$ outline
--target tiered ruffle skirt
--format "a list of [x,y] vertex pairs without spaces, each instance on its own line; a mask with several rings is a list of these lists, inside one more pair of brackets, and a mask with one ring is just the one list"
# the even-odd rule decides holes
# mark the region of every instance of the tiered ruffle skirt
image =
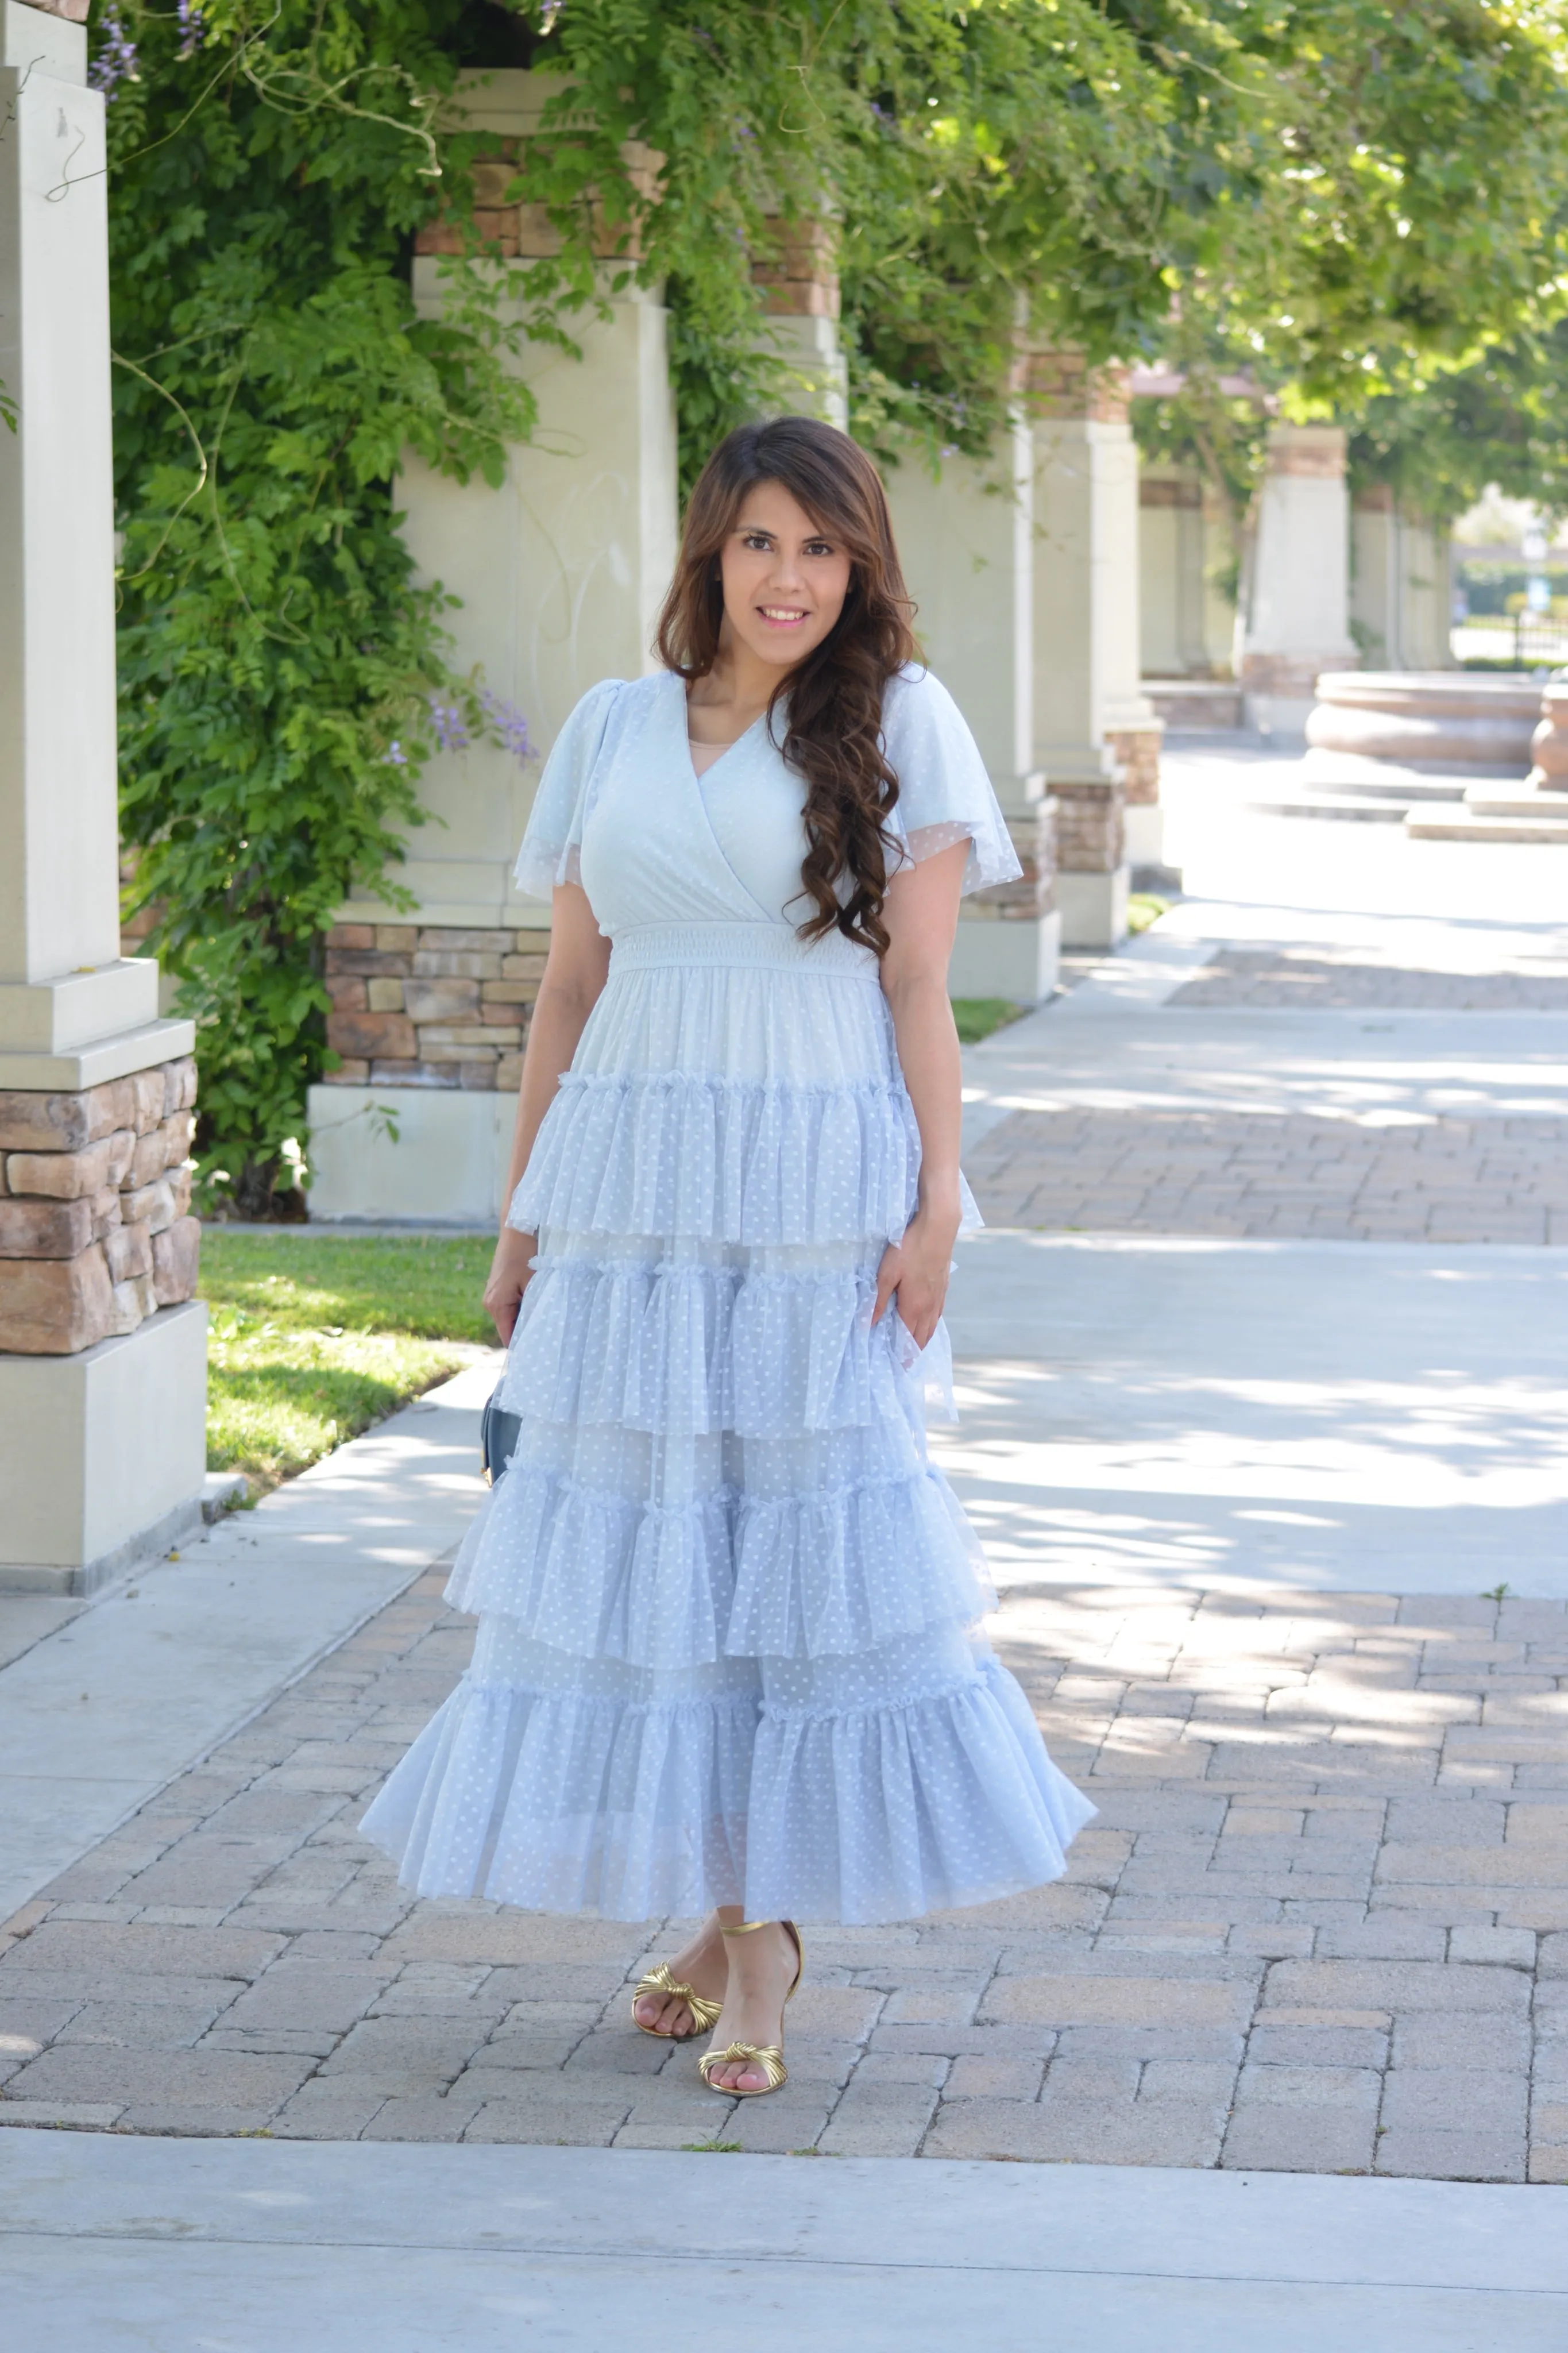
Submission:
[[791,932],[758,923],[648,929],[616,939],[608,982],[542,1129],[510,1218],[540,1243],[503,1377],[501,1403],[523,1418],[517,1452],[460,1549],[447,1596],[480,1620],[472,1668],[395,1770],[363,1823],[416,1892],[637,1919],[743,1904],[748,1915],[874,1923],[974,1904],[1058,1877],[1068,1842],[1094,1810],[1049,1761],[1025,1699],[978,1630],[992,1597],[973,1530],[926,1450],[921,1380],[891,1313],[871,1326],[877,1264],[914,1208],[920,1145],[874,966],[847,942],[802,948]]

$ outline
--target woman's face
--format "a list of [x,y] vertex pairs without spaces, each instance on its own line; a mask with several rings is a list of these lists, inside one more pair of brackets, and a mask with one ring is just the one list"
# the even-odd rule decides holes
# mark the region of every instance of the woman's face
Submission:
[[759,659],[783,671],[793,668],[826,638],[837,623],[849,586],[852,562],[847,551],[813,520],[781,484],[770,480],[747,492],[721,555],[726,636],[739,642]]

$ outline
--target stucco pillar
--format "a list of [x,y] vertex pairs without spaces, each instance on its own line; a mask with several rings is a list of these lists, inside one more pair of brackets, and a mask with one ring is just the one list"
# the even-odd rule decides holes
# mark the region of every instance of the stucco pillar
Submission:
[[937,477],[913,459],[890,471],[888,494],[925,659],[959,703],[976,738],[1025,871],[1022,881],[966,898],[949,974],[953,995],[1036,1004],[1050,995],[1056,985],[1061,923],[1055,891],[1055,805],[1034,762],[1034,466],[1031,427],[1021,411],[1012,418],[987,460],[945,458]]
[[777,406],[781,411],[815,416],[844,431],[848,427],[847,369],[839,337],[841,307],[834,221],[827,217],[804,222],[770,221],[766,243],[752,261],[752,280],[761,290],[765,321],[762,348],[777,361]]
[[1112,368],[1090,371],[1077,353],[1046,350],[1031,354],[1026,379],[1034,458],[1034,765],[1043,770],[1059,807],[1058,891],[1065,945],[1088,948],[1112,946],[1125,933],[1129,865],[1157,865],[1162,847],[1158,762],[1162,726],[1140,684],[1138,546],[1138,459],[1129,426],[1125,371]]
[[1301,737],[1314,701],[1314,684],[1319,672],[1355,668],[1359,658],[1349,628],[1349,504],[1345,480],[1345,434],[1337,426],[1274,424],[1268,430],[1268,470],[1261,493],[1247,611],[1244,618],[1240,675],[1249,723],[1267,734]]
[[[420,902],[411,914],[366,900],[347,904],[327,944],[331,1041],[343,1063],[310,1098],[311,1218],[410,1217],[485,1221],[498,1213],[528,1018],[548,945],[549,908],[515,893],[510,871],[537,786],[538,766],[501,745],[442,751],[424,773],[421,796],[437,821],[415,831],[399,877]],[[458,670],[480,663],[488,687],[524,717],[535,753],[545,754],[576,701],[597,680],[649,671],[651,629],[673,568],[677,542],[676,424],[667,362],[666,312],[657,291],[631,288],[611,297],[607,320],[584,312],[572,326],[582,357],[531,344],[519,359],[540,405],[535,440],[510,450],[503,485],[458,484],[409,459],[398,491],[420,576],[439,581],[463,602],[448,617]],[[559,79],[507,69],[469,84],[461,95],[470,123],[494,142],[495,160],[478,169],[485,229],[510,258],[552,251],[551,225],[530,207],[503,205],[519,151]],[[431,314],[441,308],[441,253],[461,243],[449,229],[423,234],[413,267],[416,299]]]
[[1426,519],[1401,512],[1387,484],[1373,484],[1354,495],[1351,521],[1351,620],[1364,659],[1372,668],[1423,671],[1452,667],[1450,642],[1451,557],[1447,533]]
[[156,963],[120,955],[111,461],[103,99],[86,88],[86,31],[61,11],[5,0],[0,7],[0,382],[16,410],[16,431],[0,427],[0,1589],[85,1590],[199,1522],[205,1472],[205,1313],[193,1303],[200,1229],[189,1215],[193,1024],[159,1018]]

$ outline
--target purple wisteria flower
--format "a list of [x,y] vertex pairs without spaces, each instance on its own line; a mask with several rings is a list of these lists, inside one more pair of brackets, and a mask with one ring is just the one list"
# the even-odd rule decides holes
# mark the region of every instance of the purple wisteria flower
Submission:
[[126,30],[119,7],[111,5],[105,9],[102,23],[102,45],[89,69],[89,85],[110,99],[122,80],[138,79],[138,51]]
[[522,765],[538,756],[531,740],[526,715],[514,704],[486,687],[479,693],[481,706],[503,744]]
[[177,0],[176,15],[181,38],[181,45],[177,54],[183,59],[193,57],[202,46],[205,37],[203,12],[197,0]]
[[564,0],[541,0],[540,10],[540,30],[542,35],[548,35],[552,31]]
[[466,717],[458,707],[432,697],[429,704],[432,724],[437,744],[443,751],[458,751],[468,748],[471,739]]
[[407,755],[400,741],[394,739],[389,745],[385,757],[386,764],[401,767],[407,765]]

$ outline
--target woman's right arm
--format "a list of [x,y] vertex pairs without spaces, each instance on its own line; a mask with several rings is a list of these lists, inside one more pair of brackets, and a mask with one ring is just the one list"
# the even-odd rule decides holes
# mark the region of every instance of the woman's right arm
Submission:
[[482,1302],[504,1345],[510,1341],[538,1238],[510,1228],[505,1223],[506,1211],[527,1165],[536,1135],[607,977],[610,943],[599,931],[585,892],[576,884],[562,884],[553,889],[551,946],[529,1029],[510,1158],[503,1195],[501,1229]]

